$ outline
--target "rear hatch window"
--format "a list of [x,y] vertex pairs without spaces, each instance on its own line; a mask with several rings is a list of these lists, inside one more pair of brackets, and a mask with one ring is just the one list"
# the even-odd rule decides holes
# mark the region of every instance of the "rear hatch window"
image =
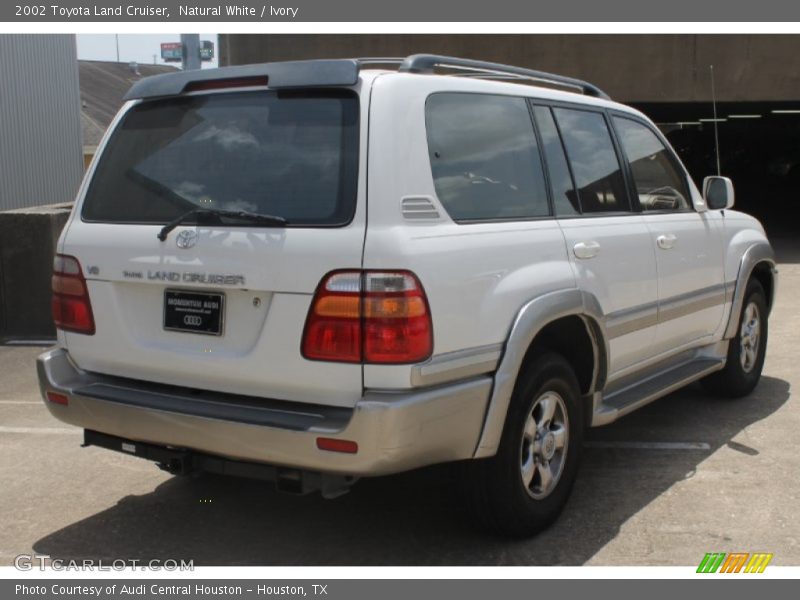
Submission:
[[358,96],[346,89],[320,92],[255,91],[186,96],[140,103],[128,111],[108,142],[89,187],[82,209],[83,221],[141,224],[163,224],[195,208],[238,210],[283,217],[290,226],[317,227],[344,226],[351,221],[355,209],[358,173]]

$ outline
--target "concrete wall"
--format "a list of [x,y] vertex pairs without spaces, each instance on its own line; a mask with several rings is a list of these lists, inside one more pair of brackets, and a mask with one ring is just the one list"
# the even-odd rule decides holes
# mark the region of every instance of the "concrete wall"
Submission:
[[74,35],[22,35],[0,34],[0,211],[25,207],[59,203],[71,201],[79,185],[83,170],[77,59]]
[[51,317],[51,283],[53,259],[59,235],[69,216],[71,204],[65,204],[0,212],[0,343],[11,340],[51,340],[55,338],[55,329]]
[[377,56],[404,56],[415,53],[437,53],[506,63],[578,77],[595,83],[616,99],[625,102],[682,102],[711,101],[709,66],[713,63],[718,101],[800,100],[800,35],[385,35],[219,35],[220,65],[226,65],[294,59]]

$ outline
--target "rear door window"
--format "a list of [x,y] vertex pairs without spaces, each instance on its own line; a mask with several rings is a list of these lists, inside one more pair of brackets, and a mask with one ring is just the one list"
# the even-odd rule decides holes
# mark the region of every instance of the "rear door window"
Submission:
[[599,112],[555,107],[554,112],[562,135],[577,187],[582,213],[591,213],[630,211],[631,209],[624,179],[610,133],[603,114]]
[[534,112],[538,129],[542,143],[548,169],[556,216],[574,216],[580,213],[580,206],[566,159],[561,139],[550,108],[545,106],[534,106]]
[[426,106],[426,121],[429,153],[433,177],[437,196],[454,221],[508,220],[524,219],[548,216],[550,212],[542,165],[531,118],[526,100],[518,97],[457,93],[436,93],[428,98]]
[[195,208],[239,210],[284,217],[290,225],[313,226],[333,226],[347,224],[352,218],[356,202],[359,134],[358,99],[354,93],[345,90],[320,93],[263,91],[200,95],[144,102],[130,109],[114,132],[100,160],[83,204],[82,217],[88,221],[136,223],[163,223]]

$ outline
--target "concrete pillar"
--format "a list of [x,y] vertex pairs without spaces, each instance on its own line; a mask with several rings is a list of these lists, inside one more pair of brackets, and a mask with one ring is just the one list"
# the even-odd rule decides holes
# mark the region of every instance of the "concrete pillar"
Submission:
[[197,70],[201,69],[200,50],[200,43],[199,34],[181,34],[181,41],[183,45],[183,70]]

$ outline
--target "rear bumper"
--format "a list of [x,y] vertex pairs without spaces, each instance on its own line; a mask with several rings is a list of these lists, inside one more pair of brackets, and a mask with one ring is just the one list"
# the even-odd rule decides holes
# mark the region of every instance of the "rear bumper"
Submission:
[[[82,428],[131,440],[175,448],[192,450],[228,458],[322,472],[361,476],[389,474],[436,463],[472,458],[481,432],[492,383],[491,377],[485,376],[449,385],[404,392],[368,391],[352,409],[286,402],[189,390],[84,372],[74,365],[65,349],[57,348],[42,354],[37,361],[39,383],[47,408],[59,420]],[[320,450],[316,445],[318,436],[357,441],[359,451],[349,454]],[[67,395],[68,405],[49,402],[44,395],[49,391]]]

